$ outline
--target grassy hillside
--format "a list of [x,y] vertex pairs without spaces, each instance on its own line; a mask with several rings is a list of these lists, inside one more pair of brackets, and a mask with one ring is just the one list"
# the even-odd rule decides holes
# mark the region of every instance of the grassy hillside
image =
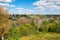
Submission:
[[56,33],[48,33],[40,32],[39,34],[35,34],[26,36],[19,38],[19,40],[60,40],[60,34]]

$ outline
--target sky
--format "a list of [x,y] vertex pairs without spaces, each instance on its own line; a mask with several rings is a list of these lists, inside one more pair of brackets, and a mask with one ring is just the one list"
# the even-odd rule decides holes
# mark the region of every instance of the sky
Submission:
[[2,6],[4,8],[9,10],[10,14],[50,14],[48,15],[52,14],[56,15],[60,15],[60,0],[0,0],[0,6]]

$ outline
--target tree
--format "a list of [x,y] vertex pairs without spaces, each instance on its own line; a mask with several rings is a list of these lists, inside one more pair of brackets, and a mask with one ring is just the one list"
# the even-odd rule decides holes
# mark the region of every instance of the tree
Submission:
[[[8,32],[10,28],[11,23],[10,25],[11,21],[10,19],[9,21],[9,14],[6,14],[9,12],[1,7],[0,8],[0,35],[2,40],[4,40],[4,36],[7,32],[8,34]],[[4,12],[4,10],[5,10],[5,11]]]
[[20,24],[29,24],[30,22],[30,20],[24,17],[21,17],[16,21]]

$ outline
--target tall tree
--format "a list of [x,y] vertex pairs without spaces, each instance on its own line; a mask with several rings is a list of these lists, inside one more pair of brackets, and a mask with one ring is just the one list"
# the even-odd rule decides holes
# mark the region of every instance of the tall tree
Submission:
[[1,7],[0,8],[0,31],[1,39],[4,40],[4,36],[7,32],[8,34],[9,28],[10,30],[11,20],[9,20],[9,14],[7,14],[8,12],[8,10],[6,10]]

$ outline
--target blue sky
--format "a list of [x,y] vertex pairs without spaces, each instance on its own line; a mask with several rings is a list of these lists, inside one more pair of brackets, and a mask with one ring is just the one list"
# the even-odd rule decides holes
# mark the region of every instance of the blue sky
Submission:
[[20,7],[31,9],[35,7],[35,6],[32,5],[33,1],[34,2],[38,0],[16,0],[13,2],[9,4],[17,5],[15,6]]
[[55,15],[59,14],[60,16],[60,0],[0,0],[0,5],[4,7],[5,9],[9,9],[10,11],[9,10],[10,14],[14,14],[12,13],[17,14],[57,14]]

